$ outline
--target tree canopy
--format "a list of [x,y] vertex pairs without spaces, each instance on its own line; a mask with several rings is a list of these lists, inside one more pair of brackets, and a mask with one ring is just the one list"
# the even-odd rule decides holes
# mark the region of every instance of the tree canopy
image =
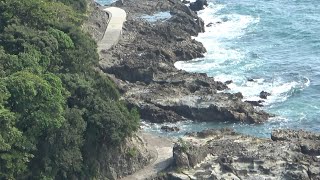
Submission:
[[96,48],[96,43],[85,33],[79,28],[84,19],[87,7],[86,0],[0,0],[0,179],[92,179],[98,175],[94,164],[98,157],[99,149],[107,147],[111,148],[118,145],[127,137],[137,130],[139,122],[138,112],[134,109],[128,110],[125,104],[119,100],[119,93],[111,80],[105,75],[95,70],[99,59]]

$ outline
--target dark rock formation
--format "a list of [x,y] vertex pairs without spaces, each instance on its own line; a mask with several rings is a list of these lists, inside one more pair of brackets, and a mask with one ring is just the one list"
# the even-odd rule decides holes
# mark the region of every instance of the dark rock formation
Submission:
[[148,151],[146,144],[142,139],[139,133],[137,137],[135,134],[132,138],[127,138],[125,142],[118,146],[112,146],[112,148],[108,148],[108,151],[101,153],[101,157],[97,163],[100,167],[99,171],[99,177],[96,179],[106,179],[115,180],[121,177],[129,175],[133,173],[142,168],[150,162],[154,155]]
[[267,96],[270,96],[272,94],[265,91],[261,91],[259,97],[263,99],[267,99]]
[[229,81],[225,81],[226,86],[227,85],[233,83],[233,81],[231,80],[227,80]]
[[300,130],[301,131],[290,130],[286,129],[288,130],[276,130],[272,132],[271,139],[274,141],[287,141],[292,142],[301,147],[299,151],[305,154],[313,156],[319,156],[320,154],[320,134],[317,134]]
[[254,101],[250,101],[246,100],[245,102],[252,104],[254,106],[263,107],[263,105],[261,103],[265,102],[262,100]]
[[[198,16],[179,0],[163,0],[155,1],[127,0],[120,6],[128,12],[128,18],[123,31],[123,37],[118,44],[114,48],[100,54],[102,58],[100,62],[101,70],[108,74],[112,74],[112,78],[123,93],[123,99],[130,105],[138,108],[142,118],[156,123],[167,122],[173,122],[190,119],[197,121],[226,121],[256,123],[257,122],[263,122],[268,119],[269,114],[254,108],[251,104],[242,102],[242,94],[217,93],[228,88],[224,83],[217,81],[203,73],[190,73],[176,69],[173,64],[178,61],[184,61],[202,57],[206,51],[202,44],[191,38],[199,33],[204,31],[204,23]],[[151,15],[160,11],[170,11],[172,17],[165,21],[152,23],[142,20],[140,17],[142,13]]]
[[203,10],[205,6],[208,6],[208,4],[207,0],[196,0],[195,2],[191,3],[190,4],[190,9],[194,11],[198,11]]
[[203,132],[195,133],[191,133],[178,142],[174,148],[174,159],[176,167],[180,170],[174,175],[178,178],[180,174],[184,177],[191,177],[195,179],[298,179],[320,179],[320,134],[317,134],[309,132],[289,130],[277,130],[272,133],[272,139],[257,138],[244,135],[237,133],[230,129],[222,129],[220,130],[207,130]]
[[177,127],[175,126],[173,127],[167,126],[163,126],[162,125],[161,130],[168,132],[174,132],[179,131],[181,130]]
[[83,25],[83,30],[87,32],[91,35],[93,39],[97,41],[101,40],[104,34],[105,30],[106,29],[109,16],[108,15],[105,11],[102,10],[99,4],[92,0],[89,1],[88,12],[88,16],[87,20]]
[[214,23],[211,22],[207,24],[206,27],[211,27]]

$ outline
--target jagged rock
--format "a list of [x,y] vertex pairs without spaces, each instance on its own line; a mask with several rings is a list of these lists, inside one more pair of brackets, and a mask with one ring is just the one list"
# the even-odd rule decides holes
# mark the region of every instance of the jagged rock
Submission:
[[195,2],[191,3],[190,4],[190,9],[194,11],[199,11],[204,9],[204,6],[208,6],[208,4],[207,0],[196,0]]
[[289,141],[293,142],[298,145],[300,147],[299,151],[304,154],[315,156],[319,156],[320,154],[320,134],[316,134],[314,133],[302,131],[297,131],[285,129],[280,129],[282,130],[276,130],[272,132],[271,139],[275,141]]
[[236,93],[233,95],[239,99],[243,99],[243,96],[241,92],[237,92],[239,93]]
[[263,100],[254,101],[250,101],[246,100],[245,102],[252,104],[254,106],[262,107],[264,105],[260,104],[264,102]]
[[[155,123],[183,121],[189,119],[197,121],[225,121],[255,123],[260,123],[266,121],[270,115],[263,111],[256,109],[249,103],[242,102],[243,94],[217,93],[221,91],[228,89],[227,85],[221,82],[217,81],[203,73],[189,73],[181,70],[177,70],[173,65],[178,61],[184,61],[202,57],[206,51],[202,44],[191,38],[191,36],[195,36],[204,31],[204,23],[198,16],[179,0],[161,0],[155,1],[127,0],[120,6],[128,12],[127,20],[124,25],[123,36],[118,45],[101,54],[100,67],[102,71],[108,74],[112,74],[112,78],[116,83],[122,93],[122,99],[132,106],[137,107],[141,114],[141,118]],[[141,13],[152,15],[153,13],[160,12],[170,12],[171,17],[165,21],[152,23],[141,20]]]
[[214,23],[211,22],[207,24],[206,27],[211,27]]
[[88,9],[88,13],[89,11],[90,13],[87,18],[87,19],[83,25],[83,30],[89,33],[93,39],[97,41],[101,40],[104,34],[107,24],[109,17],[107,13],[100,9],[100,5],[94,1],[92,0],[89,1]]
[[162,125],[161,130],[168,132],[175,132],[181,130],[177,127],[163,126]]
[[231,80],[227,80],[229,81],[225,81],[226,86],[227,85],[233,83],[233,81]]
[[185,147],[182,145],[175,144],[173,148],[173,154],[174,164],[176,167],[185,168],[189,168],[190,166],[188,157],[186,153],[185,154],[186,147]]
[[315,147],[319,147],[320,138],[320,134],[302,131],[286,130],[279,130],[273,131],[272,136],[273,140],[264,138],[258,138],[237,133],[231,129],[221,129],[217,130],[206,130],[202,132],[194,133],[190,133],[179,142],[187,142],[188,146],[182,143],[177,143],[174,149],[174,153],[177,157],[181,154],[193,154],[198,157],[196,166],[190,165],[190,156],[185,164],[189,164],[189,169],[183,170],[183,174],[186,174],[190,177],[195,177],[198,179],[283,179],[318,179],[320,176],[320,160],[319,155],[302,153],[299,148],[303,142],[307,141]]
[[312,179],[320,179],[320,167],[318,166],[311,165],[308,169],[308,172],[307,172],[311,180]]
[[261,91],[259,97],[263,99],[267,99],[267,96],[270,96],[272,94],[264,91]]

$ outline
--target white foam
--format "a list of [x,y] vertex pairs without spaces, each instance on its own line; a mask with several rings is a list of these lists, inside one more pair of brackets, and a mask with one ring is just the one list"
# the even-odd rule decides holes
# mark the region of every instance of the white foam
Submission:
[[[269,105],[273,103],[282,102],[292,95],[293,91],[296,89],[303,89],[310,85],[310,81],[306,78],[298,80],[287,81],[280,78],[270,80],[266,80],[262,78],[253,80],[255,82],[247,81],[247,77],[244,77],[243,72],[254,69],[263,63],[259,63],[259,59],[255,59],[254,61],[247,61],[245,57],[247,54],[243,50],[232,48],[233,44],[228,44],[228,42],[234,43],[234,39],[240,38],[247,33],[250,29],[249,27],[260,22],[260,18],[246,15],[236,14],[219,14],[219,11],[225,8],[225,5],[209,3],[209,7],[199,12],[198,14],[205,22],[205,24],[212,23],[212,27],[205,27],[206,29],[205,33],[200,33],[195,39],[203,43],[208,52],[205,54],[205,58],[197,59],[187,62],[176,62],[175,64],[176,68],[194,72],[204,72],[208,73],[213,72],[218,75],[214,77],[215,79],[224,82],[231,79],[234,82],[228,85],[232,92],[241,92],[244,96],[244,100],[260,100],[259,94],[263,90],[272,94],[265,100],[264,105]],[[239,68],[229,73],[224,68],[234,68],[234,67]]]
[[248,81],[244,78],[237,76],[238,77],[226,76],[225,77],[222,75],[215,79],[220,80],[224,80],[231,79],[235,82],[227,86],[231,89],[231,92],[241,92],[245,98],[242,100],[247,101],[245,100],[255,101],[260,100],[259,96],[261,91],[265,91],[269,93],[271,93],[271,95],[267,97],[267,98],[263,104],[268,105],[285,101],[288,97],[292,96],[293,91],[296,89],[302,90],[310,85],[309,79],[304,82],[302,81],[295,81],[285,82],[284,80],[280,79],[272,80],[271,82],[264,79],[254,79],[254,81]]
[[209,7],[201,11],[199,11],[199,16],[204,20],[206,24],[213,23],[211,27],[205,27],[205,31],[204,33],[200,33],[198,37],[200,41],[201,40],[208,39],[208,37],[217,39],[221,39],[225,38],[229,39],[236,38],[246,33],[245,29],[250,25],[253,24],[257,23],[261,20],[259,18],[255,18],[251,16],[246,15],[234,14],[225,14],[221,15],[217,14],[219,11],[226,7],[225,5],[209,3]]
[[199,34],[195,39],[203,43],[206,48],[208,52],[205,57],[204,61],[199,61],[199,59],[187,62],[178,62],[175,64],[176,68],[185,70],[193,72],[207,72],[216,68],[223,67],[225,63],[234,64],[240,63],[245,57],[245,53],[238,49],[233,48],[226,45],[225,41],[229,39],[237,38],[244,34],[247,27],[251,24],[259,22],[259,19],[249,16],[236,14],[222,15],[217,15],[215,14],[226,6],[219,4],[215,4],[209,3],[209,7],[199,12],[199,16],[204,20],[207,25],[210,22],[215,23],[210,27],[206,27],[206,32]]

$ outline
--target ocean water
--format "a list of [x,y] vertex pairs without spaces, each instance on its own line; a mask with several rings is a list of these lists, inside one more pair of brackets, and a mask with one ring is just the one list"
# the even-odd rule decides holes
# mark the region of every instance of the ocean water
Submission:
[[169,11],[164,11],[166,12],[160,12],[150,15],[143,15],[140,17],[138,18],[141,18],[151,23],[154,23],[158,21],[163,22],[171,18],[172,17]]
[[[235,0],[224,0],[210,1],[209,7],[199,12],[199,16],[203,18],[206,24],[213,23],[211,27],[206,27],[206,31],[194,39],[202,42],[208,51],[204,58],[186,62],[178,62],[174,65],[178,68],[193,72],[204,72],[218,80],[224,81],[229,80],[234,81],[229,86],[231,92],[241,92],[247,100],[259,100],[259,93],[264,90],[272,94],[264,103],[264,110],[277,115],[266,123],[258,125],[224,124],[224,126],[233,127],[238,131],[259,136],[269,136],[273,128],[286,128],[301,129],[320,132],[320,16],[320,1],[316,0]],[[247,79],[254,79],[253,83]]]
[[[148,131],[171,136],[181,135],[188,131],[198,131],[210,128],[232,127],[237,131],[261,137],[269,137],[272,129],[285,128],[301,129],[320,132],[320,23],[320,0],[315,0],[209,0],[209,7],[199,12],[199,16],[204,20],[206,24],[212,23],[212,27],[206,27],[206,32],[198,35],[195,39],[203,43],[207,50],[205,57],[187,62],[176,62],[175,67],[192,72],[204,72],[218,80],[225,81],[230,80],[234,81],[229,86],[231,92],[241,92],[247,100],[259,100],[259,93],[264,90],[272,94],[264,103],[263,110],[277,115],[265,123],[252,125],[235,123],[200,123],[188,121],[175,124],[164,124],[171,126],[178,126],[182,131],[167,134],[160,130],[161,125],[143,122],[143,128]],[[255,81],[247,81],[251,78]],[[100,0],[101,4],[106,1]]]
[[94,0],[97,2],[102,5],[108,5],[112,3],[118,1],[116,0]]

